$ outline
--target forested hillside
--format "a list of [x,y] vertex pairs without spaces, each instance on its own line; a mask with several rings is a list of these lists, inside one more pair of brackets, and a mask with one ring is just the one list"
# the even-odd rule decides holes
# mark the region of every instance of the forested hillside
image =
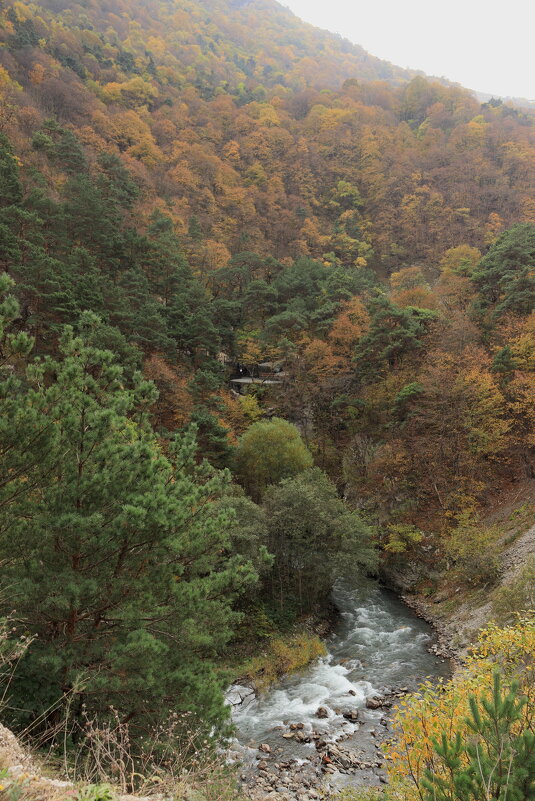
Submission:
[[[9,721],[53,741],[67,715],[73,742],[86,721],[113,711],[139,732],[160,724],[163,709],[194,718],[202,737],[228,731],[221,690],[231,678],[220,665],[302,620],[324,615],[333,581],[345,571],[357,576],[414,557],[446,576],[447,593],[460,586],[494,591],[505,530],[484,520],[496,497],[520,498],[535,474],[535,114],[494,100],[481,104],[467,91],[396,68],[342,39],[307,25],[272,0],[150,0],[29,3],[7,0],[0,6],[0,267],[2,271],[0,399],[0,558],[4,616],[16,609],[16,624],[32,642],[10,686]],[[526,608],[528,593],[520,584],[505,605],[504,620]],[[245,395],[229,379],[262,373],[270,383],[251,383]],[[534,508],[525,502],[521,518],[530,523]]]
[[[505,460],[508,472],[530,471],[529,413],[535,160],[535,118],[495,100],[482,106],[467,92],[407,75],[334,36],[305,25],[275,3],[201,3],[26,6],[19,2],[3,6],[1,31],[3,162],[3,266],[18,283],[22,325],[35,337],[37,352],[55,352],[58,329],[89,308],[101,317],[100,342],[120,353],[123,365],[141,365],[160,388],[155,424],[172,431],[192,418],[199,425],[204,452],[217,465],[227,464],[235,436],[248,424],[244,408],[225,392],[225,371],[213,360],[222,350],[234,362],[286,359],[287,388],[270,402],[302,425],[338,482],[366,493],[380,470],[382,506],[419,499],[451,511],[450,497],[479,496]],[[457,418],[443,429],[444,375],[459,377],[446,383]],[[348,447],[344,471],[339,464],[340,445]]]

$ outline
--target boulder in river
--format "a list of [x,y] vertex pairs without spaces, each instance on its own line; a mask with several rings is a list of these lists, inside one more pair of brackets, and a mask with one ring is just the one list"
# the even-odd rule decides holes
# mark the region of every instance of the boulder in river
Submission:
[[264,753],[269,754],[271,753],[271,748],[268,743],[263,743],[259,746],[258,750]]
[[350,709],[352,710],[345,710],[342,714],[345,719],[354,722],[358,721],[358,710],[354,709]]
[[385,700],[381,697],[375,696],[371,696],[366,699],[366,708],[374,710],[384,707]]
[[329,714],[328,709],[324,706],[319,706],[315,714],[317,718],[322,719],[328,718]]

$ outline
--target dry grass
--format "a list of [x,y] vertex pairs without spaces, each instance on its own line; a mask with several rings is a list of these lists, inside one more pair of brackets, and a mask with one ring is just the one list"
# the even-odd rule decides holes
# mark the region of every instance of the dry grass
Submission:
[[78,734],[76,752],[64,754],[64,771],[73,782],[82,782],[96,785],[111,784],[121,793],[174,799],[193,798],[197,801],[236,801],[237,796],[234,772],[215,751],[209,741],[198,733],[189,715],[172,714],[165,724],[155,727],[143,737],[132,738],[128,724],[122,723],[116,713],[104,723],[87,717]]
[[[143,737],[132,738],[129,726],[123,723],[112,709],[112,715],[102,722],[86,715],[81,723],[72,719],[67,711],[64,719],[54,731],[48,730],[41,744],[49,743],[49,757],[36,756],[39,743],[29,730],[24,741],[32,742],[32,750],[23,747],[13,733],[0,724],[0,801],[107,801],[111,799],[148,798],[177,801],[239,801],[234,773],[205,738],[201,736],[188,715],[171,715],[165,724],[155,727]],[[13,674],[30,641],[17,635],[14,620],[0,620],[0,710],[7,695]],[[63,777],[49,779],[44,773]],[[75,741],[76,748],[69,745]]]
[[296,635],[289,639],[277,638],[271,639],[261,654],[249,660],[242,668],[242,678],[251,683],[257,691],[265,689],[276,681],[284,674],[301,669],[319,657],[326,655],[327,651],[324,643],[317,635],[305,634]]
[[88,718],[78,733],[79,741],[75,750],[67,750],[61,760],[52,755],[46,769],[55,768],[63,779],[51,779],[43,776],[38,765],[20,745],[12,733],[0,725],[0,763],[4,769],[0,771],[0,801],[119,801],[152,799],[162,801],[239,801],[234,772],[206,741],[187,728],[187,720],[177,715],[143,739],[132,742],[128,725],[121,723],[116,716],[104,723]]

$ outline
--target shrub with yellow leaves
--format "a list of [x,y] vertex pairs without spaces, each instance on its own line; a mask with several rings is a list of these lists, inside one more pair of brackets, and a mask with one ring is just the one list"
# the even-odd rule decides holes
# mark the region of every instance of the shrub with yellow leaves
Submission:
[[445,737],[452,742],[459,733],[462,739],[471,737],[468,720],[471,696],[479,702],[487,695],[493,686],[493,675],[498,668],[504,689],[510,689],[514,682],[518,683],[519,690],[527,699],[520,718],[514,723],[513,734],[534,729],[533,712],[535,705],[535,616],[530,615],[519,619],[517,623],[505,628],[490,624],[481,634],[477,644],[469,656],[463,669],[448,681],[437,684],[425,682],[418,693],[406,698],[396,707],[394,720],[395,744],[388,748],[389,774],[394,787],[403,788],[402,797],[408,800],[420,798],[420,789],[427,770],[439,775],[444,766],[437,754],[435,744]]

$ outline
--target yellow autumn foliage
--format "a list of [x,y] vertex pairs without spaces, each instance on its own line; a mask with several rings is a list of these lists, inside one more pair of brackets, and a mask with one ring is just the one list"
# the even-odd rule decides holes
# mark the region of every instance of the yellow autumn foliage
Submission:
[[418,786],[426,768],[440,774],[441,766],[434,749],[433,740],[440,740],[444,733],[448,739],[453,739],[457,731],[463,737],[469,734],[466,718],[469,712],[469,696],[480,698],[486,694],[492,686],[494,669],[500,668],[504,688],[509,688],[513,679],[519,682],[520,690],[528,699],[521,719],[514,724],[514,731],[522,731],[530,726],[535,702],[535,610],[515,624],[504,628],[492,624],[482,631],[477,644],[467,659],[464,667],[449,680],[436,685],[425,681],[418,693],[406,698],[396,707],[394,720],[395,744],[388,748],[386,756],[389,764],[389,775],[394,787],[398,787],[407,801],[418,798]]
[[249,661],[244,667],[243,675],[250,681],[257,690],[264,690],[285,674],[301,669],[318,658],[326,655],[327,651],[324,643],[318,636],[309,634],[305,632],[290,638],[278,637],[271,639],[263,652]]

